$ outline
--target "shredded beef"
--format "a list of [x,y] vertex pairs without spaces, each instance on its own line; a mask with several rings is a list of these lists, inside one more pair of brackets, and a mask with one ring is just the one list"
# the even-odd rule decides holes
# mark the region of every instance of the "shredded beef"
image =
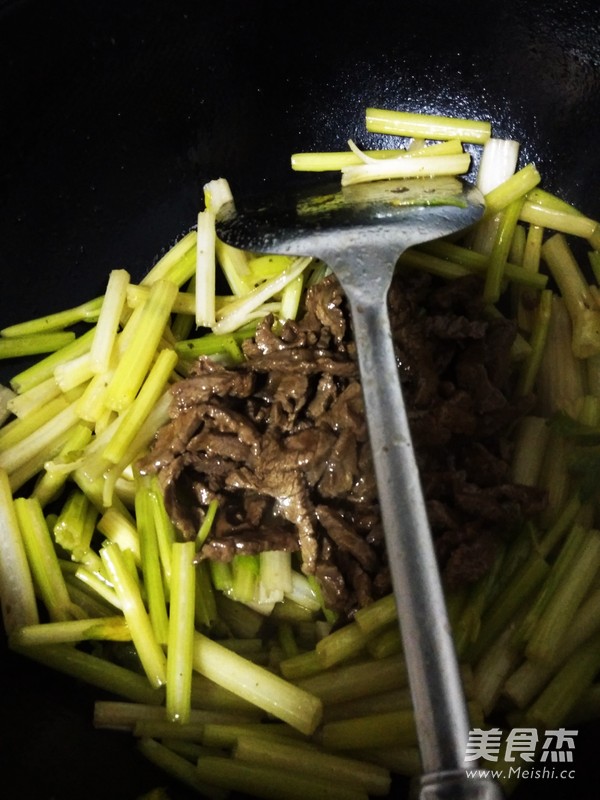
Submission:
[[[212,530],[196,558],[230,560],[235,555],[277,549],[297,552],[302,571],[317,578],[328,606],[347,616],[391,589],[351,325],[343,293],[335,277],[330,276],[308,290],[301,319],[276,326],[271,315],[260,323],[254,337],[243,344],[245,362],[231,369],[204,357],[196,363],[189,377],[172,386],[171,420],[159,431],[140,469],[158,474],[171,519],[185,537],[193,538],[202,522],[208,502],[216,498],[220,504]],[[531,408],[533,398],[512,398],[510,351],[516,332],[513,322],[485,315],[479,278],[466,278],[448,282],[420,273],[400,273],[395,278],[388,298],[396,353],[430,521],[444,582],[450,587],[477,580],[490,569],[499,542],[515,524],[544,508],[544,493],[510,482],[508,437],[516,421]]]

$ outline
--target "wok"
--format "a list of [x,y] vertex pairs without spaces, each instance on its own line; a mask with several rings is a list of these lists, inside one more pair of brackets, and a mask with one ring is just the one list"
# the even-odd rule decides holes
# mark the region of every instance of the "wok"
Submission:
[[[364,133],[364,108],[375,106],[490,119],[495,135],[521,141],[521,165],[534,160],[543,177],[544,187],[582,208],[589,216],[600,217],[600,149],[597,144],[600,109],[600,13],[596,0],[480,1],[411,3],[381,2],[230,2],[87,0],[17,0],[0,3],[0,320],[2,326],[74,305],[102,292],[110,269],[124,267],[138,279],[179,235],[193,225],[202,201],[202,183],[224,175],[236,193],[276,187],[301,179],[290,171],[289,156],[294,151],[344,149],[348,138],[368,146],[389,145],[387,138]],[[91,729],[92,701],[102,695],[8,653],[3,640],[0,660],[0,791],[4,797],[67,800],[132,800],[157,785],[171,784],[173,799],[191,796],[141,760],[128,736]],[[593,756],[598,746],[598,727],[581,728],[574,761],[575,780],[524,780],[515,798],[596,797]],[[0,378],[6,382],[13,368],[4,362]],[[406,784],[398,783],[393,796],[406,796]]]

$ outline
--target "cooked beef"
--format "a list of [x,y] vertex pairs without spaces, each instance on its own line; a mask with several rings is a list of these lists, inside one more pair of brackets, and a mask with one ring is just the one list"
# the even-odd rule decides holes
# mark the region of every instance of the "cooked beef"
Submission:
[[[231,369],[205,358],[197,361],[188,378],[172,386],[171,421],[160,431],[140,468],[158,474],[169,514],[183,535],[193,538],[202,522],[207,504],[215,497],[220,505],[211,533],[196,558],[230,560],[234,555],[274,549],[298,551],[302,571],[317,578],[328,606],[347,616],[391,589],[354,345],[345,297],[332,275],[308,290],[301,319],[277,326],[270,315],[259,324],[254,338],[244,343],[245,362]],[[450,587],[478,579],[491,567],[499,540],[520,520],[539,511],[546,500],[540,491],[510,483],[508,437],[517,419],[531,407],[532,398],[512,398],[510,350],[516,331],[512,322],[486,316],[477,277],[445,282],[422,273],[399,273],[393,281],[389,302],[396,353],[430,521],[444,580]]]

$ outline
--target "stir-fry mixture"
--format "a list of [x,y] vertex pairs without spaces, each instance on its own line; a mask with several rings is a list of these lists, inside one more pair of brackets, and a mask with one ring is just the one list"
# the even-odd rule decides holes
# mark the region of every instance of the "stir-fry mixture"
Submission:
[[[72,309],[1,330],[0,358],[15,360],[14,377],[0,392],[0,591],[5,633],[14,652],[113,694],[95,705],[94,726],[132,732],[140,754],[204,797],[220,799],[237,790],[256,797],[356,799],[389,795],[394,775],[419,775],[420,760],[381,523],[350,317],[342,289],[322,261],[237,251],[215,237],[215,214],[233,196],[225,178],[205,184],[205,205],[188,231],[137,284],[124,268],[111,271],[103,295]],[[600,541],[596,479],[600,437],[600,226],[583,212],[541,188],[535,164],[519,164],[519,143],[493,137],[490,123],[369,108],[365,130],[399,137],[395,149],[363,152],[350,140],[347,152],[294,154],[292,169],[341,173],[342,184],[402,177],[466,175],[480,187],[487,205],[483,219],[462,235],[410,248],[399,260],[388,302],[400,375],[473,728],[553,729],[600,717]],[[20,371],[16,359],[37,354],[40,359]],[[507,794],[517,785],[507,770],[503,782]]]

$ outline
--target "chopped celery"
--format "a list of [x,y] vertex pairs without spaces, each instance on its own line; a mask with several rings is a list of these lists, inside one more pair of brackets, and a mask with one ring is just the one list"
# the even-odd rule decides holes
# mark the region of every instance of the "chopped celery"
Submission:
[[[150,490],[146,481],[140,481],[135,498],[135,509],[137,528],[139,535],[142,571],[144,580],[145,600],[152,629],[157,643],[162,646],[167,645],[169,628],[166,596],[159,556],[158,544],[150,497]],[[132,553],[129,549],[123,553]]]
[[172,573],[168,635],[166,705],[167,714],[171,720],[186,723],[190,718],[191,704],[192,658],[195,614],[195,569],[193,561],[195,552],[194,542],[175,542],[173,546]]
[[20,497],[13,501],[30,567],[37,590],[48,612],[50,620],[55,622],[68,620],[75,616],[81,616],[81,611],[71,602],[62,571],[61,571],[53,541],[39,501],[33,498]]
[[39,619],[32,577],[10,487],[7,473],[0,467],[0,596],[4,627],[5,631],[9,634],[25,625],[37,624]]
[[50,420],[53,420],[59,412],[67,408],[69,404],[63,394],[51,399],[22,418],[16,418],[4,425],[0,430],[0,452],[4,451],[20,442],[28,436],[32,434],[44,424]]
[[103,546],[101,553],[102,559],[109,577],[114,586],[126,619],[130,629],[133,641],[136,647],[150,685],[155,688],[162,686],[166,681],[166,658],[156,638],[138,587],[128,571],[124,557],[118,546],[113,543],[108,543]]
[[189,270],[188,264],[192,264],[192,270],[187,279],[191,277],[195,260],[197,233],[194,229],[187,233],[160,258],[141,281],[143,285],[150,286],[160,280],[168,280],[175,283],[179,286],[184,283],[185,279],[179,281],[178,277],[185,273]]
[[105,297],[97,297],[73,308],[51,314],[46,316],[10,326],[0,330],[0,336],[10,338],[27,336],[61,330],[74,325],[79,322],[95,322],[99,316]]
[[234,752],[235,758],[245,762],[275,766],[295,772],[300,771],[308,776],[343,784],[348,784],[360,787],[369,794],[385,796],[389,793],[392,779],[388,770],[357,760],[324,753],[312,748],[307,748],[302,751],[302,758],[298,759],[298,748],[291,742],[274,741],[248,736],[238,737]]
[[208,209],[199,213],[197,221],[198,233],[197,259],[195,280],[196,284],[196,293],[195,316],[196,326],[210,328],[214,327],[216,321],[215,310],[215,277],[216,273],[215,254],[215,226],[214,213]]
[[159,705],[164,701],[164,690],[155,688],[150,685],[144,675],[114,663],[104,658],[86,653],[68,644],[53,644],[23,648],[14,646],[15,651],[46,666],[110,693],[136,702]]
[[322,703],[317,697],[263,668],[248,661],[201,634],[195,633],[194,638],[193,663],[195,669],[221,686],[252,701],[259,707],[279,718],[305,734],[313,733],[320,721],[322,714]]
[[151,738],[142,738],[138,743],[138,751],[152,763],[174,777],[183,784],[188,786],[209,800],[227,800],[230,793],[226,790],[215,787],[209,782],[204,781],[198,773],[196,766],[161,743]]
[[[491,190],[485,195],[486,210],[485,211],[486,216],[492,216],[505,208],[520,198],[522,198],[540,182],[541,176],[533,164],[529,164],[509,177],[502,183]],[[519,218],[523,219],[522,206],[519,210]]]
[[14,337],[0,337],[0,359],[13,359],[33,355],[45,353],[53,353],[64,348],[75,340],[75,333],[66,331],[60,331],[56,332],[27,334]]
[[34,646],[57,644],[90,640],[131,641],[131,636],[126,622],[123,616],[93,618],[87,618],[25,626],[19,629],[11,638],[10,643],[13,648],[20,648]]
[[292,281],[302,274],[312,260],[311,258],[296,258],[287,269],[271,280],[263,283],[239,299],[229,304],[219,312],[219,318],[213,329],[215,333],[228,333],[236,330],[245,324],[247,315],[264,302],[283,289]]
[[54,372],[57,366],[83,354],[89,351],[94,334],[93,328],[67,344],[13,377],[10,382],[11,387],[20,394],[54,376]]
[[485,196],[515,173],[519,152],[519,143],[514,140],[502,139],[490,137],[483,147],[476,180],[476,185]]
[[160,280],[153,283],[147,301],[140,307],[141,312],[131,336],[127,348],[123,354],[107,387],[105,404],[114,410],[121,411],[127,408],[134,400],[145,378],[164,329],[168,321],[177,291],[176,285],[169,280]]
[[[293,170],[317,172],[334,170],[338,171],[346,167],[364,163],[364,158],[349,149],[348,151],[336,152],[296,153],[291,156],[291,165]],[[428,145],[419,144],[416,148],[380,150],[368,150],[362,152],[367,159],[387,159],[408,158],[417,156],[452,155],[460,154],[462,150],[461,143],[456,139],[451,139],[446,141]]]
[[572,347],[574,356],[584,358],[600,352],[600,309],[591,292],[589,286],[563,233],[556,233],[546,241],[542,247],[542,255],[558,285],[572,321],[573,329]]
[[367,130],[376,133],[383,133],[409,137],[418,137],[426,139],[458,139],[464,142],[471,142],[481,144],[485,143],[491,136],[491,123],[484,121],[477,121],[437,115],[431,115],[374,108],[366,108],[366,124]]
[[94,333],[94,337],[90,350],[90,357],[93,369],[96,373],[106,371],[109,367],[122,314],[126,299],[130,276],[126,270],[113,270],[109,276],[105,296]]
[[104,451],[104,457],[114,464],[119,463],[126,453],[129,447],[153,408],[157,403],[164,391],[170,376],[177,362],[177,355],[174,350],[164,349],[159,354],[138,394],[122,416],[113,436]]
[[452,176],[464,174],[469,170],[471,157],[467,152],[456,155],[447,155],[414,157],[405,159],[381,160],[342,168],[342,185],[346,186],[365,182],[395,178],[442,176]]

